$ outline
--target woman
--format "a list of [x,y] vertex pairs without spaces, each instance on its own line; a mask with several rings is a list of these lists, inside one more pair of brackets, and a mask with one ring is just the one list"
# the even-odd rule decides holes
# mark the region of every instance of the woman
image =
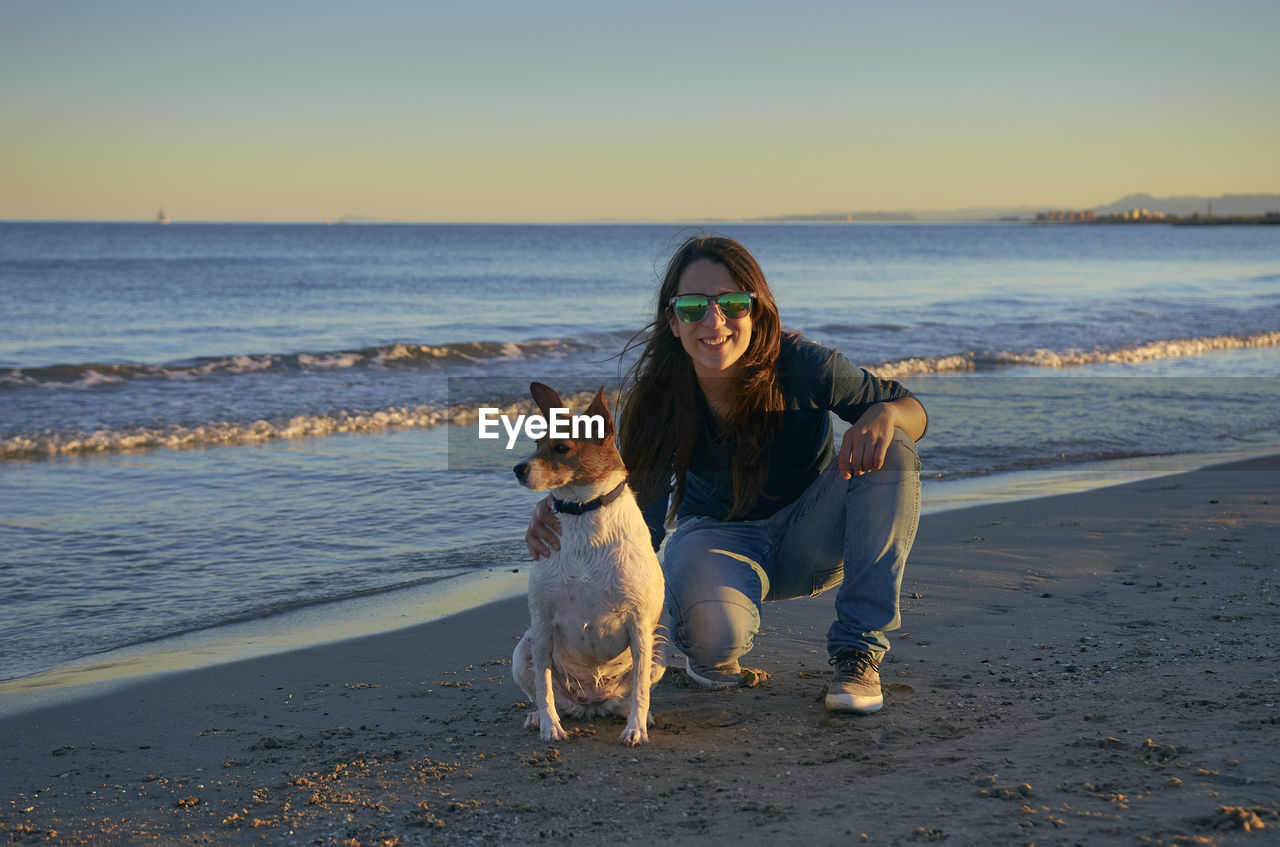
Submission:
[[[918,523],[919,463],[913,443],[926,431],[926,411],[904,387],[855,368],[839,353],[782,330],[777,307],[758,262],[739,242],[721,236],[698,236],[685,241],[669,262],[658,298],[656,319],[637,337],[644,346],[631,374],[619,425],[621,452],[657,548],[663,541],[667,519],[677,520],[662,559],[673,640],[685,655],[688,677],[706,688],[752,684],[757,675],[744,673],[739,661],[753,646],[762,601],[814,595],[839,584],[827,646],[835,672],[825,700],[828,710],[867,713],[883,706],[877,667],[890,645],[884,633],[899,626],[898,598],[904,565]],[[534,560],[559,547],[554,516],[545,500],[537,505],[525,539]],[[851,424],[835,452],[829,411]]]

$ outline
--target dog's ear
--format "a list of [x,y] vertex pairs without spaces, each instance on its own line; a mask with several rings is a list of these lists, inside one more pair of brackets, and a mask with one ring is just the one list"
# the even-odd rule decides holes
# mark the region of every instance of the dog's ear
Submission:
[[604,386],[601,386],[585,413],[590,416],[599,415],[604,419],[605,425],[605,430],[604,435],[606,439],[612,438],[615,433],[615,428],[613,419],[606,404]]
[[541,413],[544,418],[550,419],[550,409],[555,408],[564,408],[562,401],[556,392],[547,385],[534,381],[530,386],[530,392]]

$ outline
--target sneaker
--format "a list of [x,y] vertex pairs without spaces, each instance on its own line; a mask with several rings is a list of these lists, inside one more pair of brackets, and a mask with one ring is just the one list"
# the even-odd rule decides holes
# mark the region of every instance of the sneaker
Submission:
[[712,668],[705,667],[693,662],[687,655],[685,659],[686,675],[703,688],[719,690],[738,686],[742,680],[742,670],[736,661]]
[[867,714],[881,710],[883,703],[878,667],[883,655],[855,650],[846,650],[829,661],[835,668],[825,699],[826,708],[831,711]]

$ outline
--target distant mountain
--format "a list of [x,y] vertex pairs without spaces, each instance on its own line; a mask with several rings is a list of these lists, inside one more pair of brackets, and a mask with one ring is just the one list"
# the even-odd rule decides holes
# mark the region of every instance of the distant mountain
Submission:
[[394,222],[389,220],[359,215],[347,214],[335,221],[340,224],[370,224]]
[[851,211],[831,211],[814,214],[800,214],[755,218],[750,220],[765,222],[807,223],[812,222],[936,222],[973,221],[991,221],[1003,219],[1033,219],[1036,213],[1044,210],[1036,207],[1025,206],[1002,208],[976,208],[951,210]]
[[[1072,211],[1084,211],[1089,208],[1101,215],[1140,209],[1180,216],[1207,215],[1211,204],[1214,217],[1261,215],[1271,211],[1280,211],[1280,195],[1272,194],[1238,195],[1224,195],[1217,197],[1189,196],[1158,198],[1142,193],[1127,196],[1113,203],[1094,207],[1082,207]],[[791,215],[754,219],[771,222],[841,222],[901,221],[942,222],[1016,220],[1033,220],[1038,212],[1053,211],[1062,207],[1019,206],[957,209],[952,210],[852,211],[835,211],[806,215]]]
[[1218,197],[1188,196],[1157,198],[1145,193],[1140,193],[1127,196],[1111,204],[1096,207],[1095,212],[1102,215],[1144,208],[1154,212],[1162,212],[1168,215],[1189,216],[1194,214],[1207,215],[1211,209],[1213,216],[1254,216],[1280,210],[1280,194],[1224,195]]
[[802,214],[764,217],[753,219],[757,221],[768,222],[808,223],[813,222],[909,222],[919,220],[912,212],[862,211],[857,212],[825,212],[814,214]]

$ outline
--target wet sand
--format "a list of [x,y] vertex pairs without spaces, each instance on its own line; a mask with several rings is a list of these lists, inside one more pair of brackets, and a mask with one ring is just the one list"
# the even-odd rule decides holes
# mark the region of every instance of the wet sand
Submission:
[[552,746],[522,728],[528,705],[510,677],[510,653],[528,621],[523,599],[496,603],[419,627],[149,680],[99,696],[0,719],[0,837],[12,844],[456,844],[540,841],[736,844],[745,838],[785,844],[1272,844],[1280,830],[1280,609],[1277,604],[1280,525],[1280,458],[1274,457],[1094,491],[925,516],[903,587],[903,625],[882,668],[887,708],[872,717],[833,715],[823,710],[829,597],[770,604],[750,663],[772,675],[760,687],[709,693],[686,683],[678,656],[653,694],[657,722],[648,745],[634,750],[617,745],[622,719],[567,723],[570,740]]

